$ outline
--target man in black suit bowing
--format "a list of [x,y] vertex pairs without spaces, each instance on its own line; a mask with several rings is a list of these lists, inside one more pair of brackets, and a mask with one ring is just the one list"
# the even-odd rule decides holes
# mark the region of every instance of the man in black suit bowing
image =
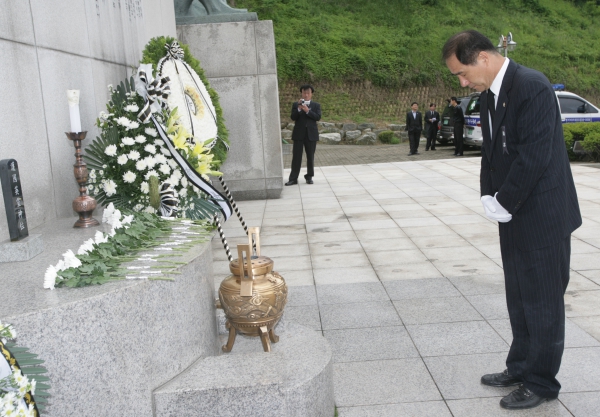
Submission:
[[435,145],[437,130],[438,122],[440,119],[440,115],[436,110],[436,106],[434,103],[430,103],[430,109],[426,112],[425,119],[427,135],[426,152],[431,148],[431,150],[435,150]]
[[556,97],[547,78],[539,72],[519,65],[498,53],[490,40],[478,32],[471,30],[456,34],[447,41],[443,49],[443,58],[452,74],[457,75],[461,84],[481,92],[481,125],[483,140],[480,178],[481,198],[486,215],[499,223],[500,244],[504,271],[507,304],[513,337],[504,372],[484,375],[481,379],[482,384],[498,387],[519,385],[518,389],[500,400],[501,407],[511,409],[532,408],[547,400],[557,398],[561,385],[556,379],[563,353],[565,324],[564,295],[569,279],[571,234],[582,222],[573,179],[564,143],[560,112]]
[[291,119],[295,121],[294,128],[292,132],[293,148],[292,165],[289,180],[285,185],[288,186],[296,184],[301,168],[303,149],[305,150],[307,158],[307,172],[305,179],[307,184],[313,184],[314,168],[314,155],[319,137],[317,123],[321,118],[321,108],[319,103],[311,101],[314,88],[310,85],[301,85],[300,90],[302,99],[292,104]]
[[410,148],[410,152],[408,156],[418,154],[418,149],[422,128],[423,130],[422,120],[422,116],[418,109],[418,103],[414,101],[411,105],[411,111],[407,112],[406,119],[405,128],[408,132]]

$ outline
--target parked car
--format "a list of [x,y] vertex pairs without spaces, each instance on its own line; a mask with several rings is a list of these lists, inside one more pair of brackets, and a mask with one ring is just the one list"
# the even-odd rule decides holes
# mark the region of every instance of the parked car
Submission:
[[[438,123],[437,141],[444,146],[450,142],[453,142],[454,134],[453,136],[454,128],[454,108],[449,104],[441,111],[440,119],[441,119]],[[467,105],[471,96],[467,96],[465,97],[457,97],[457,103],[462,109],[464,114]]]
[[[573,93],[565,91],[555,91],[561,112],[561,119],[563,124],[567,123],[584,122],[600,122],[600,109],[581,97]],[[480,93],[473,93],[465,111],[465,126],[464,143],[467,145],[481,147],[483,140],[481,131],[480,114]]]

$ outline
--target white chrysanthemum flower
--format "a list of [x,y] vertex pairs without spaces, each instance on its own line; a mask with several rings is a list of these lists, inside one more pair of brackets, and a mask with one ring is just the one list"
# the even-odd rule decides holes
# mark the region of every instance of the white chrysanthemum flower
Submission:
[[168,159],[167,162],[171,168],[176,168],[178,165],[177,161],[173,159]]
[[167,159],[164,155],[160,154],[158,154],[154,156],[155,160],[160,164],[164,164],[167,163]]
[[174,170],[173,175],[174,176],[179,179],[181,179],[183,176],[180,170],[179,169],[175,169],[177,170]]
[[138,135],[135,137],[135,141],[140,144],[142,144],[146,142],[146,137],[142,135]]
[[80,247],[77,252],[78,255],[83,255],[94,250],[94,240],[90,238],[91,239],[86,240]]
[[147,168],[146,162],[145,160],[140,160],[136,162],[136,168],[138,171],[142,171]]
[[96,179],[96,173],[95,169],[92,169],[89,173],[89,178],[92,179]]
[[171,172],[171,168],[166,164],[161,164],[159,168],[159,171],[166,175],[167,175]]
[[106,195],[109,197],[115,194],[116,194],[117,184],[112,180],[107,180],[102,186],[103,189]]
[[53,290],[55,286],[57,275],[57,271],[55,267],[51,265],[47,268],[47,269],[44,276],[44,282],[43,286],[45,289],[49,289]]
[[183,177],[182,179],[181,177],[181,183],[182,187],[186,187],[188,186],[188,182],[187,178]]
[[120,210],[116,209],[112,215],[108,220],[107,223],[112,226],[114,227],[114,223],[118,221],[120,221],[122,215]]
[[154,142],[155,145],[160,146],[164,145],[164,141],[160,139],[156,139]]
[[116,119],[117,124],[118,124],[124,127],[125,127],[128,131],[130,126],[131,121],[126,117],[123,116]]
[[105,154],[109,156],[115,156],[117,152],[117,146],[113,144],[108,146],[105,149]]
[[[187,191],[188,192],[187,188],[182,188],[179,192],[179,196],[184,197],[188,196],[187,195]],[[183,178],[182,181],[183,183]]]
[[144,212],[153,214],[157,211],[151,206],[149,206],[144,209]]
[[121,165],[123,165],[127,163],[128,162],[128,158],[127,155],[123,154],[117,158],[117,163]]
[[147,172],[144,178],[147,180],[152,176],[159,178],[159,174],[154,170],[151,170]]
[[141,183],[140,188],[142,192],[142,193],[147,194],[149,193],[149,184],[145,181]]
[[147,156],[144,160],[148,168],[152,168],[153,167],[157,164],[157,162],[155,158],[151,156]]
[[101,231],[97,231],[94,237],[94,241],[97,245],[108,241],[108,237],[104,235]]
[[140,158],[140,155],[138,151],[132,150],[128,155],[129,159],[136,161]]
[[129,125],[126,130],[138,129],[137,128],[139,127],[139,123],[135,121],[131,121],[130,120]]
[[142,204],[138,204],[133,207],[133,210],[137,212],[141,211],[144,207]]
[[60,259],[55,266],[55,268],[57,271],[61,271],[66,269],[65,263],[63,259]]
[[124,110],[128,112],[137,112],[139,111],[139,107],[135,104],[132,104],[125,106]]
[[144,147],[144,150],[149,153],[154,154],[156,153],[156,146],[149,144]]
[[89,184],[87,187],[89,193],[93,193],[94,187],[94,185],[93,184]]
[[109,92],[112,92],[113,90],[114,89],[112,84],[108,84],[108,85],[107,87]]
[[171,175],[167,181],[174,187],[177,187],[179,184],[179,178],[173,175]]
[[115,209],[114,203],[110,202],[107,207],[104,209],[102,219],[102,223],[106,223],[110,217],[111,218],[113,216]]
[[134,182],[136,178],[136,174],[130,171],[127,171],[123,176],[123,178],[124,182],[128,183],[132,183]]
[[77,268],[81,266],[82,264],[80,260],[75,255],[72,250],[69,250],[63,254],[63,258],[65,263],[65,268],[67,269],[72,267]]
[[171,156],[170,152],[167,148],[163,147],[160,148],[161,153],[167,156]]
[[130,146],[135,144],[135,142],[134,138],[130,137],[123,137],[121,141],[124,145],[126,145]]
[[122,224],[125,225],[131,224],[132,220],[133,222],[134,216],[132,215],[128,215],[124,217],[122,221]]
[[157,130],[153,128],[146,128],[144,132],[149,135],[153,137],[157,137]]

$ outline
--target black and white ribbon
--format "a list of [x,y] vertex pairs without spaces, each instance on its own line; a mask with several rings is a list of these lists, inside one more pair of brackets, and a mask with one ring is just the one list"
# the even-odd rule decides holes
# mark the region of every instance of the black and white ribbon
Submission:
[[138,115],[138,119],[143,123],[147,122],[153,113],[162,109],[166,109],[168,105],[167,100],[170,93],[169,77],[165,76],[166,77],[153,78],[150,64],[140,66],[136,78],[136,90],[146,101],[144,106]]
[[217,228],[223,245],[227,255],[229,262],[233,261],[233,257],[227,242],[220,222],[217,214],[216,212],[213,218],[213,223],[217,225]]
[[232,216],[232,207],[226,197],[223,196],[219,191],[214,188],[212,184],[204,179],[174,147],[160,123],[151,115],[150,119],[154,124],[159,135],[172,156],[181,168],[184,174],[191,183],[211,197],[211,199],[218,207],[224,217],[224,221],[226,221]]
[[183,60],[184,56],[184,51],[179,44],[178,41],[174,41],[173,43],[169,44],[165,44],[165,48],[167,49],[167,53],[171,58],[176,59]]
[[171,184],[167,182],[163,182],[160,188],[160,209],[162,217],[174,217],[178,211],[178,207],[179,201],[177,197],[175,197],[175,189]]
[[[248,234],[248,228],[229,190],[222,176],[218,177],[221,184],[229,201],[235,212],[247,236]],[[253,250],[256,251],[256,243],[253,238],[252,242]]]

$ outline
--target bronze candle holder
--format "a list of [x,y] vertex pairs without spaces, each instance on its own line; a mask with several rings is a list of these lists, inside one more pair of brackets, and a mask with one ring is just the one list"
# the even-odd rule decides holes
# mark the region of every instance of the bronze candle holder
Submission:
[[73,165],[74,169],[74,175],[79,187],[80,196],[74,199],[72,205],[74,211],[78,213],[79,218],[74,224],[73,228],[86,228],[99,225],[98,221],[92,217],[93,210],[97,207],[97,201],[92,197],[88,195],[86,186],[88,179],[88,174],[87,167],[82,157],[81,146],[81,142],[86,136],[87,132],[66,132],[67,137],[72,140],[75,148],[76,163]]

